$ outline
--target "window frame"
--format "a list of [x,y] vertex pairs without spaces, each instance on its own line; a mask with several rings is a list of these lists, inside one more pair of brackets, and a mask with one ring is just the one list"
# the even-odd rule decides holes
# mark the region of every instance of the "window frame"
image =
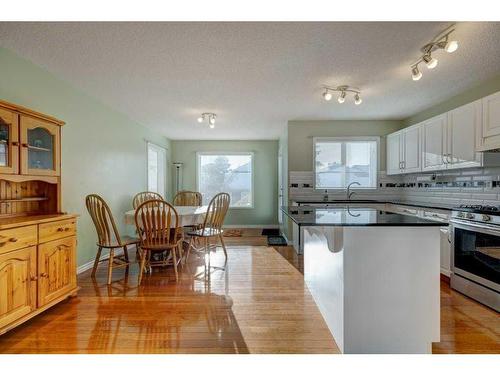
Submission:
[[167,148],[156,143],[150,141],[146,141],[146,186],[145,191],[151,191],[149,185],[149,152],[150,146],[159,150],[163,153],[164,158],[163,163],[164,163],[163,174],[163,191],[158,193],[166,200],[167,189],[168,183],[168,150]]
[[200,157],[205,155],[210,156],[217,155],[226,156],[243,155],[247,155],[251,157],[251,206],[234,206],[230,203],[229,209],[255,209],[255,186],[254,182],[255,168],[255,153],[252,151],[243,151],[239,152],[229,151],[200,151],[196,153],[196,177],[195,175],[196,183],[196,190],[202,194],[200,187]]
[[316,144],[319,142],[343,142],[356,141],[360,142],[367,141],[376,141],[376,154],[375,183],[375,187],[360,187],[356,185],[352,186],[350,190],[362,190],[360,191],[376,190],[379,184],[380,160],[380,136],[349,136],[347,137],[313,137],[313,163],[312,167],[313,175],[313,186],[315,191],[319,191],[324,192],[325,190],[329,192],[338,192],[345,191],[348,187],[340,188],[318,188],[316,178],[317,180],[316,165]]

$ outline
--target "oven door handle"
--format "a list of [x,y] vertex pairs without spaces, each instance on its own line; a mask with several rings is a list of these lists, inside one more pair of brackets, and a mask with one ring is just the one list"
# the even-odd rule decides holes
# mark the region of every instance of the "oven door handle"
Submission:
[[454,219],[453,219],[449,222],[455,227],[461,228],[466,230],[471,227],[479,230],[477,230],[477,231],[498,236],[500,236],[500,226],[493,225],[487,224],[478,224],[471,222]]

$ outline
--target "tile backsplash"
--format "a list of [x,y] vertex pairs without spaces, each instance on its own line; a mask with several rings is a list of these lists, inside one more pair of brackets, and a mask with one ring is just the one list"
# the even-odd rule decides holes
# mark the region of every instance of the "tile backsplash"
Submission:
[[[426,202],[455,205],[464,204],[477,204],[500,205],[500,167],[498,168],[477,168],[432,172],[424,172],[416,174],[389,176],[383,171],[379,173],[378,189],[363,191],[357,191],[353,199],[399,200],[413,202]],[[291,171],[289,178],[289,197],[290,201],[299,200],[322,200],[326,192],[314,189],[313,171]],[[346,199],[346,191],[327,194],[329,199]]]

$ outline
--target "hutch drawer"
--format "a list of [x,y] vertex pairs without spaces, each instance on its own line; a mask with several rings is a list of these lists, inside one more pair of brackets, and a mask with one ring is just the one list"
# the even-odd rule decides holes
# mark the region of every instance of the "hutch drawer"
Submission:
[[11,251],[35,245],[37,244],[37,225],[31,225],[27,226],[23,226],[9,229],[0,230],[0,254],[4,254]]
[[76,219],[68,219],[66,220],[56,221],[48,223],[44,223],[39,225],[39,243],[43,243],[54,240],[67,237],[76,235]]

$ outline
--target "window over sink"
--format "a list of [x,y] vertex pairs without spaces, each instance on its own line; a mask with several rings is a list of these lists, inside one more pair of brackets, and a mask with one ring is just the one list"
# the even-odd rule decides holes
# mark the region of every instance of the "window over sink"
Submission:
[[203,195],[203,205],[208,204],[213,197],[218,193],[225,192],[229,194],[231,198],[230,207],[235,208],[253,208],[254,199],[253,192],[253,152],[197,152],[197,183],[198,191]]
[[337,137],[333,138],[314,138],[313,142],[314,146],[314,179],[315,189],[321,190],[340,189],[345,189],[351,182],[357,182],[361,185],[354,186],[357,188],[376,189],[377,185],[377,180],[379,144],[380,142],[379,137]]

